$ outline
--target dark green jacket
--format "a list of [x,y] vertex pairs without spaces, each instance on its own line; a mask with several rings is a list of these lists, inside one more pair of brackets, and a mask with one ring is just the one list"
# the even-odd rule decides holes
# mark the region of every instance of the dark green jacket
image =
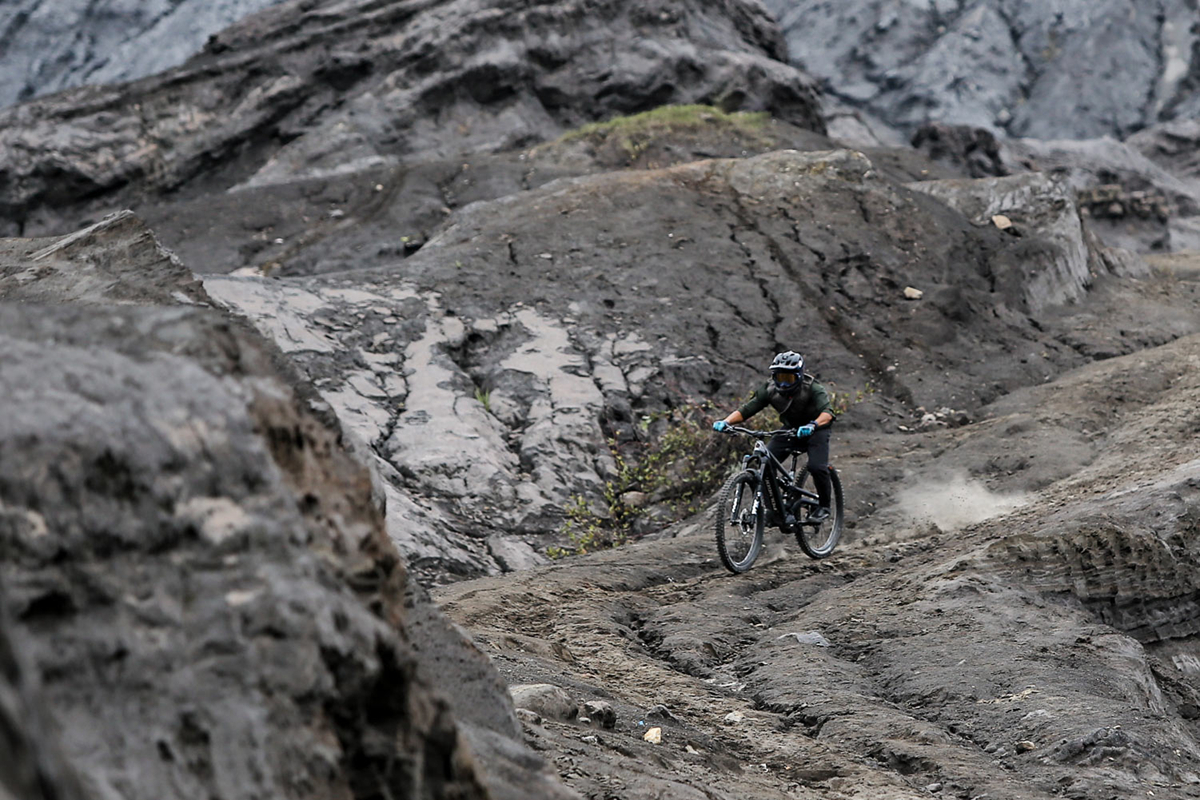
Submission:
[[788,396],[782,395],[774,386],[773,382],[769,380],[756,390],[748,401],[739,408],[744,419],[748,419],[769,406],[774,407],[778,412],[784,427],[798,427],[814,421],[820,413],[827,412],[836,417],[833,411],[828,393],[823,385],[806,375],[800,388],[794,395]]

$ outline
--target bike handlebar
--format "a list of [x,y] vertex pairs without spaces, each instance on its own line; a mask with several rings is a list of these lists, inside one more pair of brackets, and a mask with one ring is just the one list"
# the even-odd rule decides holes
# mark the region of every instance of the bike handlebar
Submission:
[[759,439],[764,439],[781,434],[794,434],[796,428],[788,428],[769,431],[754,430],[730,425],[725,430],[729,432],[735,432],[750,436]]

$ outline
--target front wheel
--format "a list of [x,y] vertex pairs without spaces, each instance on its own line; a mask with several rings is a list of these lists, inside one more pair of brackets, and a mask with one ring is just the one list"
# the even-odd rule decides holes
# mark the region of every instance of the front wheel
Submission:
[[[795,532],[798,543],[808,556],[816,560],[829,556],[839,542],[844,522],[844,503],[843,492],[838,472],[830,466],[829,472],[832,484],[832,505],[829,518],[818,525],[798,524]],[[815,492],[811,475],[806,468],[796,479],[798,485],[807,492]]]
[[743,471],[730,477],[723,487],[716,511],[715,530],[718,554],[724,566],[735,574],[743,573],[750,568],[758,556],[763,543],[764,521],[763,515],[765,511],[757,501],[759,481],[755,472]]

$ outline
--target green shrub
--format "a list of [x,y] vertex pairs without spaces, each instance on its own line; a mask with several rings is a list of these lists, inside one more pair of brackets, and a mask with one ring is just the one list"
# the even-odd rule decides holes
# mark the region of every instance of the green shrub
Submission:
[[606,483],[603,494],[607,515],[596,514],[582,497],[575,497],[565,510],[567,518],[562,530],[571,544],[570,548],[549,548],[547,552],[553,557],[618,546],[629,540],[636,522],[647,509],[627,505],[623,497],[630,492],[642,492],[651,498],[651,504],[669,509],[669,518],[662,521],[664,525],[697,513],[718,489],[745,448],[746,442],[714,434],[711,427],[715,408],[711,402],[688,404],[643,416],[638,427],[644,439],[622,445],[611,439],[608,444],[616,466],[615,476]]

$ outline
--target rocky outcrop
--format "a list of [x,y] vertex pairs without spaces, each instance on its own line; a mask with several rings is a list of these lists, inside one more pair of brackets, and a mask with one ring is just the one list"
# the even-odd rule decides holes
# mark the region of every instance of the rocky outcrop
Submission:
[[0,107],[83,84],[103,84],[133,80],[177,66],[201,50],[207,38],[247,15],[280,2],[276,0],[225,0],[215,3],[180,0],[155,0],[130,5],[112,1],[75,0],[49,3],[42,0],[16,0],[0,7],[0,50],[6,54],[0,69]]
[[[0,424],[0,571],[8,609],[59,730],[62,751],[90,795],[159,798],[197,795],[319,797],[503,797],[504,787],[543,779],[538,760],[515,743],[475,747],[476,729],[462,730],[434,685],[460,683],[453,664],[425,673],[405,631],[405,569],[385,533],[368,473],[343,449],[338,423],[312,407],[314,396],[261,337],[211,307],[199,284],[127,213],[65,239],[0,241],[0,392],[6,412]],[[429,636],[468,649],[446,625]],[[482,700],[507,707],[497,691]]]
[[1176,177],[1182,179],[1200,179],[1200,157],[1196,156],[1200,140],[1200,119],[1193,118],[1167,122],[1145,128],[1127,139],[1125,143],[1156,164],[1167,170]]
[[1003,159],[1015,169],[1030,168],[1051,171],[1059,175],[1077,190],[1080,202],[1092,218],[1092,228],[1110,244],[1145,253],[1195,249],[1200,246],[1200,180],[1148,159],[1130,144],[1103,139],[1077,142],[1039,142],[1030,139],[1005,142]]
[[1014,249],[1004,277],[1009,293],[1021,293],[1027,306],[1035,311],[1079,299],[1097,276],[1105,274],[1138,274],[1146,271],[1131,254],[1114,253],[1090,241],[1072,193],[1067,186],[1040,172],[1010,177],[981,179],[973,181],[928,181],[909,184],[910,189],[927,193],[942,200],[979,226],[993,226],[1013,236],[1023,237],[1026,230],[1037,231],[1039,241]]
[[728,109],[768,110],[781,119],[817,131],[823,130],[816,89],[806,75],[786,64],[783,41],[765,9],[749,0],[679,3],[585,2],[520,6],[489,0],[306,2],[292,0],[215,35],[202,54],[175,70],[125,86],[76,90],[0,112],[0,212],[26,234],[60,226],[62,216],[84,199],[106,209],[166,190],[185,196],[238,186],[249,187],[518,147],[543,141],[585,122],[673,103],[709,102]]
[[1123,142],[1107,137],[1085,140],[996,139],[988,130],[963,126],[925,125],[913,137],[913,145],[937,164],[978,177],[1043,172],[1071,189],[1082,212],[1090,219],[1090,226],[1108,245],[1140,252],[1194,249],[1199,245],[1197,216],[1200,205],[1200,181],[1189,166],[1189,123],[1181,122],[1152,127]]
[[793,61],[821,80],[827,92],[911,133],[927,121],[978,127],[1015,136],[1043,139],[1086,139],[1107,135],[1121,137],[1162,120],[1198,116],[1200,97],[1196,90],[1195,5],[1188,0],[1113,0],[1084,4],[1035,0],[945,0],[916,4],[886,0],[859,0],[833,3],[822,0],[767,0],[766,4],[781,21]]

